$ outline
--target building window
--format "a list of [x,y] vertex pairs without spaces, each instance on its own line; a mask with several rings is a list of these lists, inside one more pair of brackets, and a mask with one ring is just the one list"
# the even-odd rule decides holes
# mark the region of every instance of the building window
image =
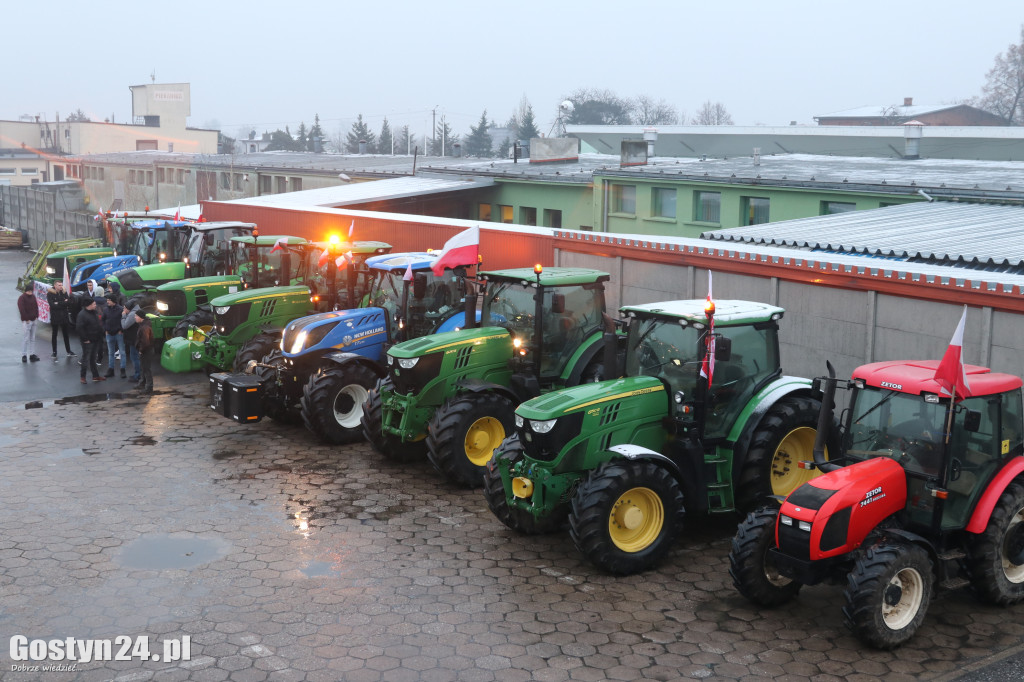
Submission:
[[537,209],[534,207],[520,207],[520,220],[521,224],[533,226],[537,226]]
[[544,226],[554,228],[562,228],[562,210],[544,209],[543,215],[544,219]]
[[695,193],[694,208],[694,220],[698,222],[715,223],[720,223],[721,193],[717,192],[711,192],[699,191]]
[[242,174],[237,174],[237,173],[233,175],[233,187],[234,191],[242,191]]
[[613,184],[611,187],[611,212],[635,215],[636,209],[636,186],[632,185],[621,185]]
[[161,184],[165,182],[165,170],[162,166],[157,169],[157,184]]
[[176,184],[180,185],[184,185],[184,173],[183,169],[177,169],[177,180]]
[[260,194],[267,194],[271,193],[271,176],[265,176],[259,176]]
[[298,177],[293,177],[290,179],[291,185],[291,191],[302,191],[302,178]]
[[283,193],[287,192],[287,178],[283,176],[275,176],[276,186],[276,193]]
[[479,204],[478,212],[478,216],[479,220],[484,221],[491,221],[492,210],[492,206],[489,204]]
[[769,222],[769,210],[770,202],[769,198],[743,197],[743,209],[742,224],[747,225],[755,225]]
[[101,167],[97,169],[98,173],[98,179],[102,181],[104,178],[105,172],[104,168]]
[[856,210],[856,204],[848,202],[822,201],[821,206],[821,215],[830,215],[848,212]]
[[16,175],[17,169],[13,167],[0,167],[0,175]]
[[146,186],[153,186],[154,180],[154,171],[146,171]]
[[230,188],[230,173],[226,172],[220,172],[220,188],[226,190]]
[[652,215],[656,217],[676,219],[677,215],[676,210],[677,205],[676,196],[676,190],[671,188],[662,188],[656,187],[652,189]]
[[514,222],[513,211],[513,207],[510,205],[499,205],[500,223],[510,224]]
[[26,168],[22,167],[21,170],[21,175],[25,176],[34,175],[38,175],[38,169],[34,168]]
[[129,169],[128,174],[128,183],[130,184],[134,184],[135,182],[135,170],[131,169]]

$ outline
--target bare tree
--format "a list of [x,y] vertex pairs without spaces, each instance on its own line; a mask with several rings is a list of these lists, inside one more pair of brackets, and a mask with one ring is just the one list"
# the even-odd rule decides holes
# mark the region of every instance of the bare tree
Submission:
[[978,106],[1003,118],[1010,125],[1020,125],[1024,118],[1024,25],[1022,25],[1020,43],[1008,46],[1006,53],[997,55],[993,66],[986,76],[986,82],[982,89],[982,94],[978,101]]
[[66,121],[70,122],[75,121],[84,122],[88,122],[92,120],[85,114],[81,108],[78,108],[76,111],[67,116]]
[[882,108],[879,113],[879,115],[884,121],[884,125],[894,126],[903,124],[907,119],[907,117],[903,115],[899,106],[894,104]]
[[587,88],[578,88],[561,99],[572,101],[574,107],[567,117],[566,122],[572,124],[595,125],[627,125],[632,123],[632,112],[633,104],[629,100],[621,98],[612,91]]
[[731,116],[721,102],[712,103],[709,99],[699,108],[696,114],[691,120],[691,125],[733,125],[733,121]]
[[633,122],[638,125],[670,125],[678,122],[679,116],[677,110],[663,99],[656,101],[648,95],[639,95],[633,102]]

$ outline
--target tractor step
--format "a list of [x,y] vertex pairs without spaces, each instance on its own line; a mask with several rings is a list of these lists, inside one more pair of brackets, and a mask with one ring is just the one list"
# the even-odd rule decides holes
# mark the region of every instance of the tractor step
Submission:
[[721,507],[719,508],[712,508],[708,510],[708,513],[713,515],[716,514],[728,514],[733,513],[737,511],[737,509],[733,507]]
[[968,579],[957,577],[953,577],[941,582],[938,586],[944,590],[953,590],[962,588],[967,586],[971,583]]
[[961,549],[951,549],[937,555],[938,560],[949,561],[966,558],[967,554]]

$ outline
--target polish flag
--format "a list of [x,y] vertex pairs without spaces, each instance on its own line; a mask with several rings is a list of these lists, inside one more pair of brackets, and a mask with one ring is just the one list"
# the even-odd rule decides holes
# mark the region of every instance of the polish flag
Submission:
[[324,249],[320,256],[318,260],[318,267],[322,267],[328,262],[330,253],[328,249]]
[[413,272],[411,266],[411,260],[407,266],[407,269],[403,277],[403,281],[412,281],[414,277]]
[[283,236],[276,240],[270,253],[283,249],[287,244],[288,240],[288,236]]
[[701,365],[700,375],[706,378],[709,388],[712,383],[715,361],[715,355],[716,343],[714,335],[714,304],[712,296],[712,274],[710,270],[708,272],[708,292],[705,307],[705,311],[708,316],[709,325],[706,337],[706,353]]
[[180,221],[180,203],[179,205],[174,216],[174,221]]
[[64,260],[63,285],[66,293],[70,296],[71,288],[71,284],[69,268],[66,256]]
[[464,265],[474,265],[478,262],[480,233],[479,226],[475,226],[456,235],[447,241],[432,266],[433,273],[437,276],[442,276],[446,267],[452,268]]
[[936,370],[934,378],[946,395],[954,396],[958,394],[962,397],[966,395],[970,388],[966,378],[964,364],[962,358],[962,350],[963,336],[968,306],[964,306],[963,314],[946,351]]

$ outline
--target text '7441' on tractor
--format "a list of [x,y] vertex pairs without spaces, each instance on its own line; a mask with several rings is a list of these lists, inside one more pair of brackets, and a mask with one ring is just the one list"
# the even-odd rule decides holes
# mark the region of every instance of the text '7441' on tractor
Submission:
[[515,413],[515,433],[495,453],[485,475],[485,497],[492,512],[508,527],[524,533],[550,532],[569,525],[570,535],[578,550],[600,569],[617,574],[632,574],[651,567],[668,552],[682,528],[685,507],[691,513],[728,513],[750,508],[771,495],[784,494],[818,473],[797,469],[797,463],[811,454],[820,399],[808,380],[781,375],[777,326],[785,310],[756,302],[725,300],[706,305],[704,300],[681,300],[622,307],[628,325],[625,377],[554,392],[521,404]]
[[851,381],[838,382],[830,364],[828,376],[815,380],[825,386],[819,440],[832,422],[833,397],[838,384],[850,392],[848,405],[841,415],[840,446],[826,463],[816,443],[812,466],[828,472],[793,491],[782,504],[757,509],[739,526],[730,555],[730,572],[740,593],[761,606],[777,606],[795,597],[802,585],[822,583],[845,584],[844,622],[862,641],[879,648],[894,648],[912,637],[923,621],[935,588],[952,589],[968,585],[989,604],[1006,605],[1024,600],[1024,460],[1021,434],[1022,414],[1021,378],[966,364],[967,392],[952,401],[935,380],[937,360],[868,363],[853,372]]

